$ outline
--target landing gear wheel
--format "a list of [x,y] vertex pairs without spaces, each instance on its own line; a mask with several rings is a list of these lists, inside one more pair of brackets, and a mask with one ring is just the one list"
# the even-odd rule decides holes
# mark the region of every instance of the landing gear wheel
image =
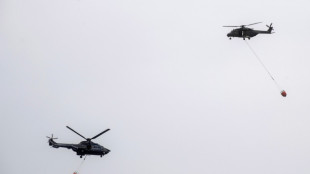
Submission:
[[231,40],[231,36],[229,39]]
[[81,154],[80,158],[84,157],[82,156]]

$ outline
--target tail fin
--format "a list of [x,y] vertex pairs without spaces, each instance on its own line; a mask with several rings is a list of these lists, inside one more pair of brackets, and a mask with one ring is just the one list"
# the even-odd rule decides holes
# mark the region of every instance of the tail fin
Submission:
[[267,25],[266,25],[268,28],[267,32],[270,33],[271,33],[273,29],[272,24],[272,22],[269,26]]

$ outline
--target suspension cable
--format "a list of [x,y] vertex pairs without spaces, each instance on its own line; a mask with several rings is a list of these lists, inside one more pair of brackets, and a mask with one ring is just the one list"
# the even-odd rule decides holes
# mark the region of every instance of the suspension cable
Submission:
[[270,72],[259,57],[254,50],[246,40],[245,41],[245,42],[254,55],[263,67],[265,70],[269,75],[274,82],[275,84],[281,92],[281,94],[283,97],[287,97],[285,96],[287,95],[284,89],[283,91],[282,89],[275,79],[274,78]]
[[83,160],[82,160],[80,164],[77,168],[77,170],[72,174],[78,174],[81,167],[85,161],[85,160],[87,156],[86,154]]

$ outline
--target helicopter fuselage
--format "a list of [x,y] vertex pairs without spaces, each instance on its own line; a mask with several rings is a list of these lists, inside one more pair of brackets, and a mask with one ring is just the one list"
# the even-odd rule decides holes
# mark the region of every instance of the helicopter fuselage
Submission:
[[76,152],[76,154],[80,156],[81,157],[85,155],[100,155],[101,157],[109,153],[110,151],[111,150],[107,149],[100,145],[96,143],[85,141],[83,141],[78,144],[72,144],[60,143],[56,143],[53,139],[49,139],[49,145],[55,148],[59,148],[60,147],[64,148],[71,149]]
[[255,30],[248,28],[237,28],[239,29],[234,29],[226,35],[230,38],[235,37],[246,38],[250,39],[250,38],[255,36],[259,34],[271,34],[271,31],[267,30],[268,31]]

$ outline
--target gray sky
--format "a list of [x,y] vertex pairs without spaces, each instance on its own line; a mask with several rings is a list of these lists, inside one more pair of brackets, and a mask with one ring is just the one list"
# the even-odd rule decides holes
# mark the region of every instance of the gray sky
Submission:
[[[59,138],[58,142],[77,143],[83,140],[64,126],[68,125],[87,137],[92,137],[108,127],[112,130],[94,141],[110,149],[111,153],[102,158],[95,156],[88,157],[80,171],[89,174],[107,173],[112,174],[208,174],[276,174],[308,174],[310,161],[309,116],[310,78],[309,59],[310,21],[309,1],[272,1],[268,0],[258,1],[237,0],[233,1],[216,1],[194,0],[188,1],[166,0],[134,0],[130,1],[116,0],[27,0],[0,0],[0,118],[0,135],[2,139],[0,151],[0,173],[9,174],[25,173],[38,174],[73,173],[82,161],[72,150],[50,148],[45,137],[52,134]],[[253,38],[249,42],[278,82],[289,93],[287,98],[281,97],[280,92],[241,38],[229,40],[226,36],[230,29],[220,26],[248,24],[263,21],[254,28],[266,30],[265,24],[274,23],[275,35],[259,35]]]

